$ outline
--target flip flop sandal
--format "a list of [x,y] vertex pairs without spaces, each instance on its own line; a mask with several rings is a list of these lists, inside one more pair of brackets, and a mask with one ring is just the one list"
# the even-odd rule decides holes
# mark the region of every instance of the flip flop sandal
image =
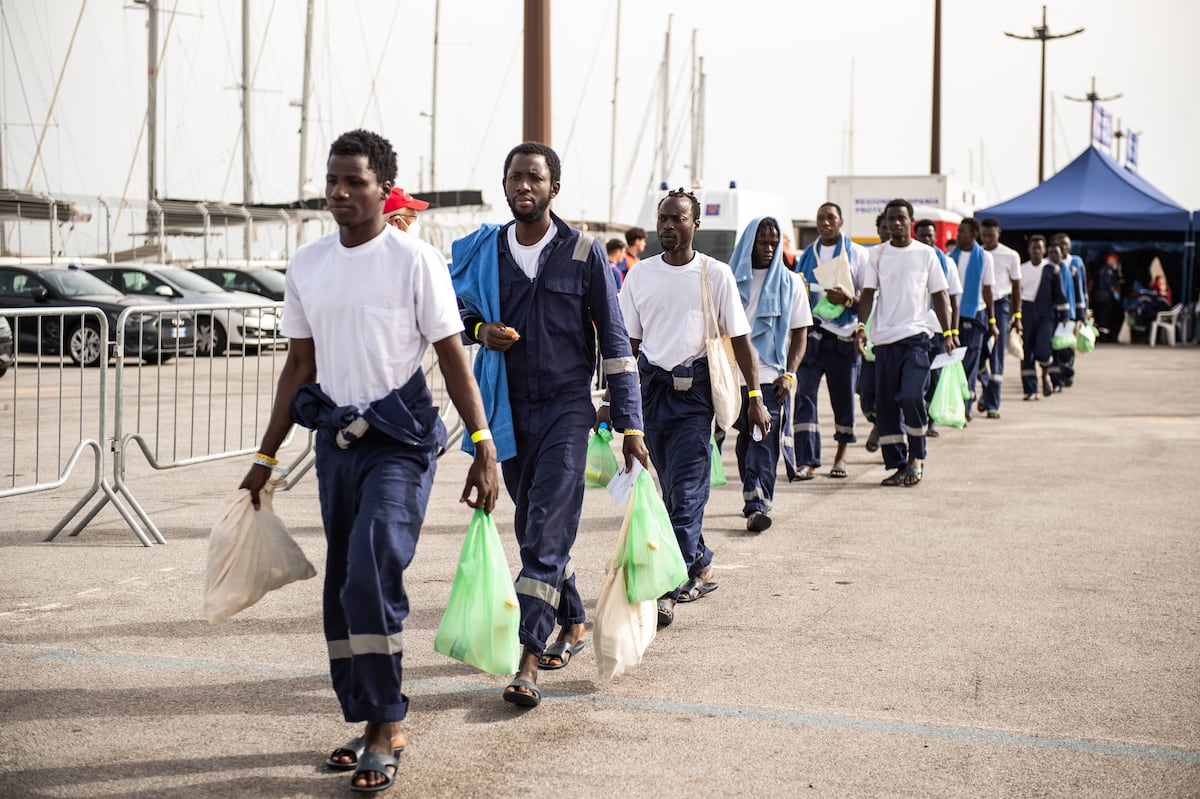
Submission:
[[884,479],[881,483],[882,486],[899,486],[903,485],[903,481],[906,474],[906,467],[902,467],[894,471],[896,472]]
[[[585,647],[586,641],[582,639],[573,644],[568,644],[562,641],[558,642],[546,648],[539,660],[539,669],[547,671],[563,669],[570,663],[574,656]],[[542,661],[547,658],[556,658],[560,662],[556,665],[547,664]]]
[[680,593],[676,601],[679,603],[688,603],[697,601],[717,589],[720,585],[715,582],[700,582],[695,578],[691,578],[680,587]]
[[843,467],[839,466],[833,466],[829,474],[830,478],[848,478],[848,471]]
[[876,452],[879,448],[879,436],[877,430],[873,430],[869,435],[864,448],[869,452]]
[[[538,706],[543,696],[534,682],[521,678],[516,678],[506,687],[502,694],[503,701],[522,707],[532,708]],[[528,692],[519,691],[518,688]]]
[[[397,757],[385,755],[373,752],[365,752],[359,759],[359,763],[354,774],[373,772],[381,775],[386,778],[384,782],[371,786],[357,786],[352,778],[350,787],[353,792],[367,792],[371,793],[384,791],[390,788],[394,783],[399,761]],[[391,766],[394,770],[388,770]]]
[[[365,749],[365,741],[361,736],[349,741],[341,747],[335,749],[325,761],[325,765],[332,770],[339,771],[352,771],[357,768],[358,760],[362,756]],[[347,754],[353,755],[355,759],[350,762],[339,762],[333,758]],[[393,755],[398,758],[404,749],[404,745],[393,750]]]
[[657,627],[660,629],[671,625],[674,619],[674,609],[669,600],[661,598],[657,600]]
[[810,466],[807,465],[800,468],[797,472],[795,479],[795,481],[807,481],[815,478],[815,470]]
[[904,487],[913,487],[919,484],[923,478],[923,464],[917,468],[910,465],[906,466],[904,470],[903,483]]

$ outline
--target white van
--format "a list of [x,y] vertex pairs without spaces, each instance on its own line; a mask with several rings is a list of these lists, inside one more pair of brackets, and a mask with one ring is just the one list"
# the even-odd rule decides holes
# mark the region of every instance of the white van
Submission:
[[[728,264],[738,237],[753,218],[765,216],[775,216],[795,244],[797,240],[793,224],[782,195],[738,188],[732,180],[728,188],[716,189],[700,188],[691,190],[700,203],[700,226],[694,235],[693,248]],[[658,202],[667,196],[669,189],[664,185],[658,190],[648,193],[637,223],[647,231],[647,245],[641,257],[649,257],[661,252],[656,232]]]

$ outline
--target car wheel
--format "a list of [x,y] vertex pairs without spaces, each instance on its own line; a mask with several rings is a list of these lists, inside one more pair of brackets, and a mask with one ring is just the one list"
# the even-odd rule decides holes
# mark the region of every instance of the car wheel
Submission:
[[221,324],[210,317],[205,317],[197,320],[196,329],[196,354],[202,356],[217,356],[225,353],[227,344],[227,337],[224,329]]
[[88,367],[100,365],[107,355],[107,348],[102,340],[99,329],[91,324],[85,323],[74,328],[70,333],[67,339],[67,347],[68,353],[73,362],[81,366]]

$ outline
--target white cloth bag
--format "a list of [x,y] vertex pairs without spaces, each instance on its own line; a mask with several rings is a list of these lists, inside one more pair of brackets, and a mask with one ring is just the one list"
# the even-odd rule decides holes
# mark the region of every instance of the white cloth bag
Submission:
[[258,601],[268,592],[295,581],[313,577],[317,572],[273,511],[273,492],[283,481],[273,480],[260,491],[261,510],[254,510],[249,489],[238,489],[225,496],[221,514],[214,524],[209,538],[203,603],[205,616],[211,624],[216,624]]
[[628,533],[633,503],[633,493],[631,490],[615,553],[606,565],[606,580],[599,597],[593,619],[593,634],[599,681],[607,681],[619,676],[639,663],[657,632],[657,606],[654,599],[632,604],[627,599],[625,571],[619,565]]
[[727,429],[737,421],[741,407],[741,395],[736,374],[733,369],[732,346],[729,338],[720,334],[719,320],[713,299],[708,276],[709,260],[706,256],[703,260],[701,282],[701,300],[705,317],[705,341],[712,400],[716,425],[721,429]]

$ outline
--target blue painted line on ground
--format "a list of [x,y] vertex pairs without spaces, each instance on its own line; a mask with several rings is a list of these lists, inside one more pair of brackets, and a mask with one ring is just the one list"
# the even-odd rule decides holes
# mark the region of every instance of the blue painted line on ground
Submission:
[[[702,717],[732,718],[809,727],[932,738],[957,741],[1155,760],[1200,765],[1200,752],[1181,749],[1021,734],[958,726],[922,724],[887,720],[717,705],[673,702],[596,694],[561,693],[546,691],[543,696],[559,701],[582,702],[649,712]],[[200,671],[245,675],[308,677],[325,676],[327,672],[270,665],[262,666],[176,658],[94,654],[57,650],[35,654],[38,659],[84,664],[112,665],[178,671]],[[474,686],[447,680],[418,679],[406,681],[406,690],[488,695],[499,692],[497,688]]]

